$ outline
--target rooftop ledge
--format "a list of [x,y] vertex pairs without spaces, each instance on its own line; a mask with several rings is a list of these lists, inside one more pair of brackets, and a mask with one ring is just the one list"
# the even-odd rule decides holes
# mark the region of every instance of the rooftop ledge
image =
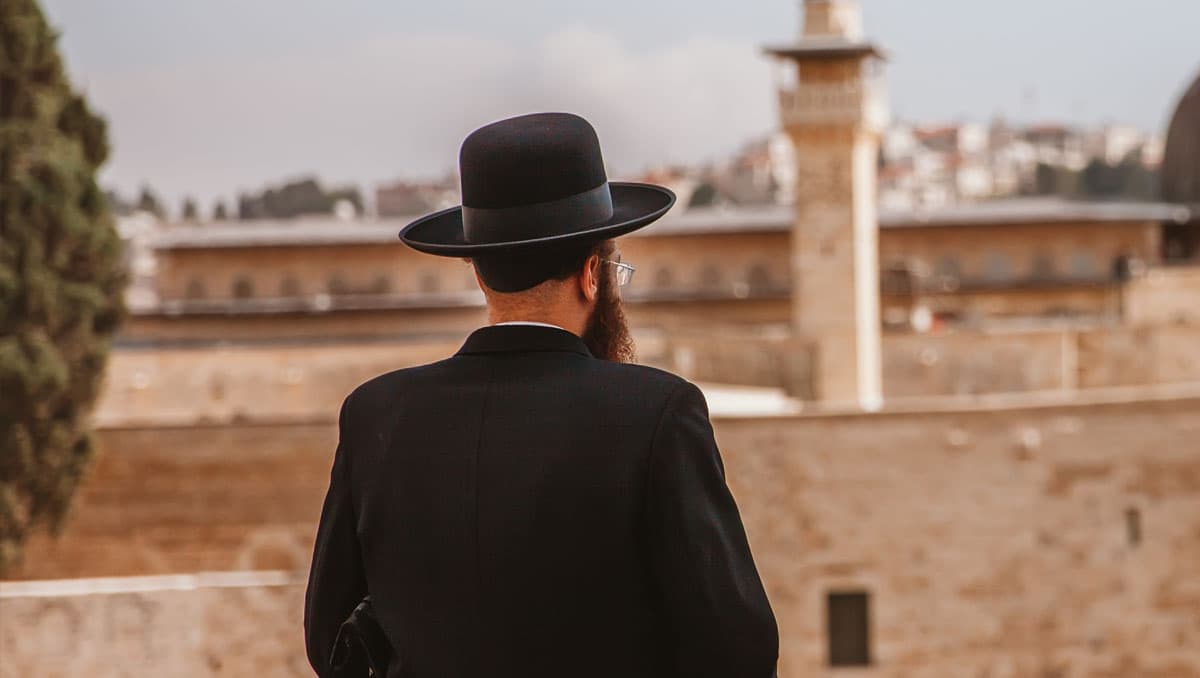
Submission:
[[852,417],[875,417],[1006,412],[1045,410],[1066,410],[1145,403],[1161,403],[1195,401],[1200,404],[1200,382],[1181,382],[1182,383],[1080,389],[1072,391],[1060,390],[1020,392],[975,395],[919,396],[887,398],[879,412],[866,412],[854,404],[844,404],[792,401],[800,408],[793,412],[772,411],[724,413],[713,410],[713,420],[739,420],[795,418],[804,419]]
[[[1069,411],[1086,408],[1116,406],[1144,403],[1196,402],[1200,406],[1200,382],[1183,382],[1175,384],[1167,384],[1087,389],[1068,391],[1063,390],[977,395],[928,396],[885,399],[882,410],[866,413],[854,404],[820,403],[791,398],[781,389],[710,383],[703,383],[699,386],[709,401],[711,418],[716,421],[739,421],[795,419],[799,421],[825,418],[872,417],[1058,410]],[[97,428],[104,430],[128,430],[302,426],[327,426],[336,423],[336,410],[332,408],[327,412],[318,414],[292,415],[269,414],[258,416],[247,414],[227,418],[197,417],[176,414],[128,419],[97,420]]]
[[217,588],[250,588],[286,586],[303,583],[303,573],[280,571],[230,571],[226,572],[205,572],[171,575],[15,581],[0,581],[0,599],[59,597],[69,597],[93,595],[111,595],[171,591],[188,591]]

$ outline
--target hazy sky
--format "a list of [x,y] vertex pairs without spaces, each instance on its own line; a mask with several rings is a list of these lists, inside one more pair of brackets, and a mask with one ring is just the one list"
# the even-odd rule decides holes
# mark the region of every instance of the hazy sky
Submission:
[[[494,119],[537,110],[567,110],[584,114],[597,126],[612,170],[627,174],[661,162],[699,162],[720,157],[775,127],[772,68],[759,49],[762,44],[791,41],[799,30],[799,0],[509,0],[42,0],[60,32],[70,74],[109,119],[115,150],[103,180],[129,194],[147,181],[174,207],[187,192],[200,198],[205,211],[214,199],[304,173],[316,173],[328,183],[357,182],[369,193],[381,181],[436,175],[455,168],[458,145],[469,130]],[[1121,122],[1161,132],[1177,99],[1200,67],[1200,1],[1185,0],[863,0],[867,33],[889,51],[888,82],[895,116],[925,122],[989,119],[998,112],[1016,120],[1060,120],[1085,124]]]

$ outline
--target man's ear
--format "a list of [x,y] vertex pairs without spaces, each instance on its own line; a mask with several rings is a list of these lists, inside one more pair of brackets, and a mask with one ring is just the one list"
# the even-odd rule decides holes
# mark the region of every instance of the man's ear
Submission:
[[594,302],[598,296],[599,288],[599,278],[601,262],[599,255],[592,255],[586,261],[580,276],[580,290],[585,300],[589,303]]

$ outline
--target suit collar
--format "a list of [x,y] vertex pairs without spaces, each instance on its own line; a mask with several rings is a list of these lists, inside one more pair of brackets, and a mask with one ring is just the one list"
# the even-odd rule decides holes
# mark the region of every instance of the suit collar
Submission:
[[580,337],[568,331],[556,328],[528,325],[501,325],[481,328],[472,333],[458,352],[458,355],[515,352],[571,352],[590,357],[592,355]]

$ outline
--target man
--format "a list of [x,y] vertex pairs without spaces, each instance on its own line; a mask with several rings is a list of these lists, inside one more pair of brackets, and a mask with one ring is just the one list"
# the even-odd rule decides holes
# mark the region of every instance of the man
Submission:
[[305,629],[309,659],[317,673],[325,676],[338,627],[368,593],[395,656],[390,677],[679,677],[766,678],[774,673],[778,650],[777,629],[730,492],[700,390],[672,374],[631,364],[633,347],[616,289],[633,274],[617,253],[612,239],[653,222],[671,209],[675,196],[659,186],[607,182],[596,133],[584,119],[568,114],[540,114],[502,121],[475,131],[463,144],[460,161],[464,206],[427,216],[402,230],[402,242],[427,253],[471,259],[487,300],[490,325],[473,333],[455,356],[441,362],[386,374],[358,387],[342,404],[339,440],[315,549],[306,599]]

